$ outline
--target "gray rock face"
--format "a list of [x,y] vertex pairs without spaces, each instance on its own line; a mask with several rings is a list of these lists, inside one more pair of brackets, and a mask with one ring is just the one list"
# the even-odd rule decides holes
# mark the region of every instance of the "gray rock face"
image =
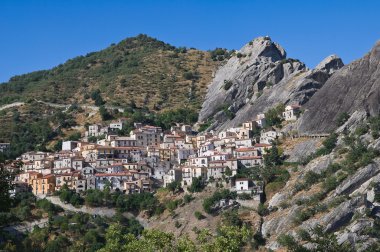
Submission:
[[330,212],[324,216],[322,218],[320,222],[325,224],[325,232],[333,232],[337,230],[349,222],[352,218],[357,208],[361,206],[365,205],[366,202],[365,197],[361,196],[352,199],[348,201],[344,202]]
[[340,114],[344,112],[352,114],[356,111],[364,112],[369,115],[378,115],[380,111],[380,45],[380,41],[378,41],[370,52],[362,58],[351,63],[338,70],[332,75],[318,92],[310,100],[305,106],[306,111],[299,120],[300,121],[299,130],[304,133],[327,133],[336,129],[336,123]]
[[262,234],[266,237],[273,235],[278,235],[286,232],[292,227],[294,219],[296,215],[300,210],[302,208],[297,205],[293,206],[289,209],[287,209],[286,217],[282,216],[277,216],[269,220],[265,218],[262,227]]
[[320,70],[330,74],[334,73],[334,71],[338,70],[344,66],[343,62],[342,61],[338,56],[334,55],[331,55],[327,57],[315,67],[315,70]]
[[295,146],[294,149],[285,152],[284,154],[288,156],[287,161],[290,162],[298,162],[305,158],[309,155],[315,152],[320,141],[319,139],[307,139],[309,140],[300,143]]
[[[315,92],[320,89],[336,68],[343,64],[340,59],[335,56],[330,56],[321,62],[318,69],[312,70],[308,70],[304,64],[297,60],[287,59],[284,49],[277,44],[271,41],[269,37],[261,37],[252,41],[251,45],[247,44],[238,52],[240,57],[238,59],[237,54],[229,59],[227,63],[218,69],[213,80],[209,86],[206,97],[199,115],[199,121],[202,122],[212,119],[216,120],[211,129],[218,130],[236,126],[246,121],[254,119],[258,113],[262,113],[279,103],[286,103],[284,104],[297,103],[302,104],[306,103]],[[236,115],[232,120],[228,120],[225,116],[222,116],[220,111],[227,107]],[[233,84],[227,90],[225,83]]]
[[376,175],[380,172],[380,165],[379,167],[380,160],[376,159],[374,163],[370,164],[363,168],[359,170],[353,175],[349,177],[339,185],[336,189],[334,194],[335,196],[345,194],[349,194],[361,186],[362,184]]

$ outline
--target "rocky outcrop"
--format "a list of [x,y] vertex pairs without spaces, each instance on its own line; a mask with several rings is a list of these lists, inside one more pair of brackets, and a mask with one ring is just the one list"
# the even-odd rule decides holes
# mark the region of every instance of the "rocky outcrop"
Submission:
[[[210,129],[214,129],[219,130],[236,126],[246,121],[254,119],[257,114],[262,113],[279,103],[289,104],[294,103],[305,104],[316,91],[321,88],[326,81],[334,71],[343,65],[342,61],[336,56],[330,56],[321,62],[315,70],[310,70],[301,62],[297,60],[286,58],[286,52],[281,46],[274,42],[268,37],[260,37],[250,42],[229,59],[227,63],[218,69],[213,80],[209,86],[206,97],[199,115],[199,121],[204,122],[208,120],[215,121]],[[225,116],[227,108],[230,114],[229,118]],[[232,119],[230,115],[235,115]]]
[[287,156],[287,161],[290,162],[299,162],[306,158],[308,156],[316,151],[320,142],[321,142],[320,139],[307,139],[307,140],[297,144],[293,148],[289,150],[285,150],[284,154]]
[[362,184],[376,175],[380,172],[380,167],[379,165],[380,161],[378,158],[376,161],[359,170],[353,175],[341,183],[341,185],[336,188],[334,196],[335,195],[348,194],[352,192],[361,186]]
[[350,222],[354,214],[357,209],[358,208],[365,205],[366,203],[365,197],[361,196],[358,196],[341,204],[330,212],[321,218],[321,223],[323,223],[325,227],[325,232],[332,232],[337,230],[343,226]]
[[294,206],[293,206],[289,209],[284,210],[284,213],[270,218],[265,218],[262,227],[262,234],[266,237],[272,236],[274,235],[276,236],[280,234],[285,233],[294,226],[294,221],[295,217],[297,214],[302,208],[302,207],[296,205]]
[[325,84],[310,100],[305,106],[305,111],[299,120],[299,131],[303,133],[327,133],[337,129],[337,121],[340,115],[345,112],[352,115],[356,112],[364,113],[371,116],[378,116],[380,109],[380,41],[375,44],[371,51],[362,58],[351,63],[338,70],[329,78]]

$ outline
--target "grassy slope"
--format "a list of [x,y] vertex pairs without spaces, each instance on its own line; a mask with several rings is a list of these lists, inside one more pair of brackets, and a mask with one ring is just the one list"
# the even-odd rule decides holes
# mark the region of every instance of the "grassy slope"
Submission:
[[[183,52],[170,45],[144,35],[126,39],[103,50],[74,58],[50,70],[33,72],[28,74],[13,77],[9,82],[0,86],[0,104],[6,104],[15,101],[25,101],[34,98],[57,103],[70,103],[76,101],[80,103],[92,103],[91,99],[85,99],[83,94],[89,94],[96,89],[100,89],[104,100],[110,105],[127,105],[131,100],[135,100],[138,106],[145,106],[152,110],[155,105],[160,109],[181,107],[185,104],[192,108],[198,108],[201,104],[206,88],[212,77],[212,72],[215,66],[215,62],[211,60],[210,53],[193,49]],[[183,76],[188,72],[194,73],[195,77]],[[194,94],[193,99],[189,99],[190,89]]]

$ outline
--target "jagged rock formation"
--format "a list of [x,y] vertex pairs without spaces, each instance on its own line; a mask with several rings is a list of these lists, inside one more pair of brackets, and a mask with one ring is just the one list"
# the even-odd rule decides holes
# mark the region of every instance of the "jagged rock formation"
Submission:
[[[262,113],[279,103],[283,103],[287,104],[294,103],[305,104],[316,91],[320,89],[333,72],[343,66],[341,59],[334,55],[328,57],[319,64],[316,69],[310,70],[301,62],[297,60],[286,58],[286,52],[281,46],[274,42],[268,37],[260,37],[247,44],[233,56],[229,59],[227,63],[218,69],[213,80],[210,85],[199,116],[199,121],[204,122],[208,120],[213,120],[216,122],[209,128],[218,130],[238,125],[245,121],[254,119],[257,114]],[[226,115],[226,108],[234,115],[233,119],[229,120]]]
[[299,120],[299,131],[306,133],[327,133],[337,129],[337,120],[340,114],[345,112],[355,116],[357,121],[364,119],[357,114],[365,114],[373,116],[379,114],[380,110],[380,40],[375,45],[371,51],[362,58],[351,63],[338,70],[334,74],[317,93],[305,106],[305,112]]
[[[380,157],[375,158],[369,165],[361,167],[341,181],[338,186],[315,205],[308,205],[304,203],[319,193],[323,185],[315,185],[308,189],[300,191],[296,189],[298,185],[304,181],[306,172],[313,172],[317,174],[321,174],[328,169],[330,165],[340,159],[338,152],[345,145],[341,135],[336,150],[332,153],[328,155],[319,157],[313,160],[304,167],[300,166],[301,171],[296,176],[289,180],[284,188],[273,196],[268,202],[269,209],[278,209],[264,218],[261,230],[264,237],[268,238],[267,247],[275,250],[280,248],[276,238],[281,234],[290,234],[297,239],[299,230],[310,230],[318,225],[322,225],[324,232],[335,233],[339,244],[347,243],[351,245],[354,251],[365,251],[372,244],[379,240],[370,235],[368,231],[373,229],[375,219],[380,217],[380,204],[375,192],[380,182]],[[300,212],[308,208],[313,208],[317,206],[325,205],[327,208],[307,220],[299,221]],[[360,136],[361,142],[366,142],[369,146],[379,150],[379,139],[375,140],[368,133]],[[305,244],[306,247],[313,246],[312,244]]]

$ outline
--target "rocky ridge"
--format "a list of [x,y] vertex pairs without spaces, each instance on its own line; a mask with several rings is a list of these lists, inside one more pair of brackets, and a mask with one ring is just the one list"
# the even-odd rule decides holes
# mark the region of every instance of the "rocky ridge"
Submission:
[[326,81],[325,85],[316,93],[305,106],[305,112],[299,120],[299,131],[307,133],[327,133],[335,130],[339,116],[343,113],[348,113],[351,117],[351,124],[362,121],[364,116],[377,116],[380,112],[380,41],[378,41],[369,53],[362,58],[351,63],[336,71],[334,75]]
[[[336,56],[332,55],[323,60],[314,70],[309,70],[302,62],[286,57],[286,52],[280,45],[274,42],[268,37],[259,37],[248,43],[233,56],[229,59],[227,63],[218,69],[213,80],[209,86],[206,97],[199,115],[199,122],[204,122],[209,121],[213,122],[211,129],[221,130],[230,127],[236,126],[248,120],[252,120],[256,115],[264,112],[279,103],[289,104],[298,103],[302,105],[306,103],[317,90],[320,89],[327,80],[335,71],[343,66],[342,60]],[[226,112],[230,113],[229,117]]]

